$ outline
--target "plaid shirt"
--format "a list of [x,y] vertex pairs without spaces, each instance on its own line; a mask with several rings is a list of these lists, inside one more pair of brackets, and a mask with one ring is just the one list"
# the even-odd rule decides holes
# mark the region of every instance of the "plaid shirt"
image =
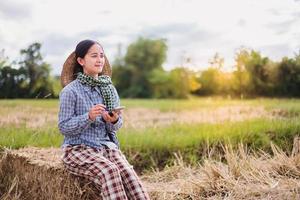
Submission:
[[[121,115],[119,115],[118,121],[114,124],[108,122],[104,122],[101,116],[98,116],[94,122],[89,119],[88,113],[92,106],[99,104],[103,104],[103,100],[102,96],[98,87],[92,87],[81,83],[76,79],[63,88],[59,96],[60,101],[59,120],[58,125],[60,132],[64,135],[64,139],[63,146],[69,144],[73,145],[80,144],[84,144],[93,147],[100,147],[104,145],[108,146],[110,148],[119,148],[119,143],[117,139],[116,134],[117,130],[122,126],[123,122]],[[117,91],[115,90],[117,98],[114,106],[120,106],[120,100]]]

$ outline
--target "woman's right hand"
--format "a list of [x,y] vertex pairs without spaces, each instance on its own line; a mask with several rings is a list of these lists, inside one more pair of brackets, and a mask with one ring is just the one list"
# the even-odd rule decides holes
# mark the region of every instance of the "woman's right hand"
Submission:
[[96,104],[98,105],[94,105],[90,110],[88,115],[90,120],[95,121],[96,117],[102,114],[105,110],[106,106],[102,104]]

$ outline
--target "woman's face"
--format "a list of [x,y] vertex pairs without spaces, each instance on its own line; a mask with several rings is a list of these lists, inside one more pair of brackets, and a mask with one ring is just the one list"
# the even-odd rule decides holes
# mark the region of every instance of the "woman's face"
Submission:
[[104,52],[102,48],[99,44],[95,43],[97,44],[92,45],[85,56],[83,57],[85,58],[77,58],[77,60],[83,67],[83,72],[86,74],[94,77],[97,78],[99,73],[101,73],[104,65],[105,63]]

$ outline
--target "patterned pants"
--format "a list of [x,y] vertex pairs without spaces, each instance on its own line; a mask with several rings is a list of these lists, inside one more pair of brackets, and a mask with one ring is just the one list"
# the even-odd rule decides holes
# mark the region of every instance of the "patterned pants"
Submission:
[[73,146],[69,145],[63,148],[64,154],[62,159],[65,166],[68,171],[73,174],[87,178],[95,183],[101,187],[101,191],[103,199],[116,200],[122,200],[126,199],[135,200],[146,200],[150,199],[140,180],[135,172],[133,168],[128,162],[122,152],[117,149],[101,148],[97,149],[83,145],[77,145]]

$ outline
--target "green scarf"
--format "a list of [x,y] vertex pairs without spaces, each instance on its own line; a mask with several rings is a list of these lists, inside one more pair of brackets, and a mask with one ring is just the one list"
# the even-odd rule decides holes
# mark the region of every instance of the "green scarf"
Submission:
[[107,107],[108,111],[112,111],[113,107],[114,109],[114,104],[116,101],[115,89],[113,85],[110,77],[106,75],[102,75],[98,76],[98,79],[93,78],[93,77],[83,73],[79,72],[77,76],[77,79],[83,84],[84,84],[88,85],[92,87],[99,86],[101,93],[102,96],[104,101],[104,105]]

